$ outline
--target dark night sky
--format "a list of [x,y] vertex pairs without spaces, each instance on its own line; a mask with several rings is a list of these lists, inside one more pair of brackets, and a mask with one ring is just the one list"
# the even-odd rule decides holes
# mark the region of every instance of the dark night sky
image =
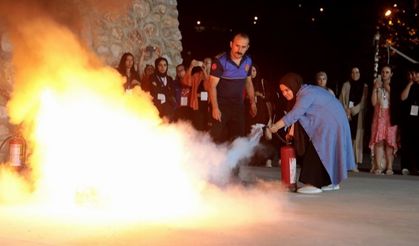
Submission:
[[[349,0],[286,0],[276,1],[273,7],[274,0],[256,0],[250,1],[222,0],[203,1],[195,0],[178,0],[178,7],[183,49],[182,55],[186,64],[193,58],[202,59],[207,56],[213,56],[227,49],[231,36],[237,31],[245,31],[251,36],[250,48],[248,52],[260,67],[264,77],[272,81],[287,72],[292,71],[301,73],[306,81],[312,81],[315,73],[320,70],[324,70],[329,76],[329,84],[333,87],[338,80],[340,84],[349,77],[351,66],[356,65],[361,68],[361,75],[366,80],[372,80],[374,50],[373,41],[378,15],[384,12],[384,8],[398,1],[399,5],[412,4],[409,0],[402,1],[370,0],[361,1]],[[200,31],[196,29],[196,20],[201,21],[205,29]],[[253,16],[258,16],[257,25],[253,24]],[[319,11],[320,7],[324,8],[323,13]]]

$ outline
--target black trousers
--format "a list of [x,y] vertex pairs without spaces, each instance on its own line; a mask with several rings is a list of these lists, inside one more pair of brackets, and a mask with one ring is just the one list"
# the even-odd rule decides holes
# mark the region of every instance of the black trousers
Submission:
[[206,111],[196,110],[192,110],[192,114],[191,112],[192,118],[192,123],[195,129],[201,131],[207,131],[208,127],[208,110]]
[[227,141],[230,141],[237,137],[243,136],[245,135],[244,104],[223,104],[218,106],[221,112],[221,122],[217,121],[212,118],[212,125],[210,133],[212,137],[215,142],[220,143]]
[[419,124],[419,120],[415,120],[410,118],[404,124],[400,125],[401,141],[401,148],[400,152],[401,156],[401,169],[406,168],[414,175],[419,175],[419,153],[418,149],[419,141],[419,131],[417,128]]
[[299,181],[305,184],[309,184],[314,186],[318,188],[331,184],[331,180],[323,164],[320,159],[318,154],[314,147],[313,143],[311,142],[303,128],[301,127],[303,134],[303,139],[305,146],[305,151],[299,159],[300,161],[301,169],[299,179]]

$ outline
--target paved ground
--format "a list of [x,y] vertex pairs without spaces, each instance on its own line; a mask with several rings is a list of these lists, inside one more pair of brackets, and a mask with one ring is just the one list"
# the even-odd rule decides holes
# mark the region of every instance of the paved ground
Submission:
[[[316,245],[419,245],[419,176],[385,175],[375,175],[368,172],[355,173],[351,172],[348,179],[341,184],[341,190],[321,193],[316,195],[306,195],[294,193],[288,193],[292,206],[290,213],[298,215],[300,221],[294,221],[280,229],[288,232],[278,237],[282,241],[292,245],[307,245],[311,242]],[[277,167],[273,168],[255,167],[243,167],[240,173],[241,178],[246,182],[251,183],[258,179],[271,180],[279,180],[281,170]],[[360,169],[369,170],[368,164]]]
[[[23,219],[16,219],[2,215],[0,222],[0,245],[381,245],[419,245],[419,177],[395,175],[391,176],[379,176],[364,172],[359,173],[350,173],[350,177],[341,184],[341,190],[312,195],[306,195],[289,192],[272,193],[282,197],[286,202],[282,203],[280,215],[271,221],[255,223],[246,223],[242,225],[224,226],[229,218],[219,218],[213,227],[185,227],[149,225],[135,225],[126,230],[114,225],[107,225],[98,233],[88,228],[81,229],[71,225],[66,225],[26,223]],[[249,167],[243,167],[240,171],[240,177],[247,182],[246,189],[254,188],[253,180],[261,179],[277,185],[280,177],[279,168]],[[263,204],[254,204],[254,214],[263,216]]]

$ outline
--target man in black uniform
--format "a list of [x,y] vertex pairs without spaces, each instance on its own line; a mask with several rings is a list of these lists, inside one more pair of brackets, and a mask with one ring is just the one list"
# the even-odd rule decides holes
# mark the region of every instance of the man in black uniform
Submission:
[[245,54],[249,47],[249,38],[247,34],[241,33],[237,33],[230,43],[230,52],[218,55],[214,60],[211,67],[209,83],[209,92],[212,109],[212,122],[211,135],[215,142],[219,143],[233,139],[240,136],[244,136],[245,132],[244,94],[245,90],[250,99],[250,113],[253,118],[256,114],[256,105],[254,99],[254,90],[251,78],[251,71],[252,61],[250,57]]

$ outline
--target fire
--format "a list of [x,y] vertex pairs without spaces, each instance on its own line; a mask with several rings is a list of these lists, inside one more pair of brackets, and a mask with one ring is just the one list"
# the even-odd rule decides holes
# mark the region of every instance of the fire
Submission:
[[12,170],[5,168],[0,168],[0,204],[5,203],[10,204],[14,204],[18,201],[25,199],[25,194],[28,194],[30,192],[30,188],[23,178],[16,173]]
[[11,123],[22,123],[24,135],[28,142],[30,171],[28,176],[23,177],[0,169],[0,208],[13,203],[19,214],[34,213],[67,220],[75,220],[79,223],[100,223],[105,219],[132,222],[170,222],[187,224],[214,218],[214,224],[220,225],[216,221],[227,216],[234,219],[223,223],[242,223],[255,217],[254,203],[259,202],[257,216],[270,220],[274,210],[278,209],[278,203],[271,201],[269,189],[262,192],[252,189],[248,191],[236,187],[220,189],[209,182],[228,178],[230,169],[236,165],[241,155],[239,151],[251,153],[252,145],[245,139],[238,141],[235,146],[216,146],[206,134],[196,132],[187,124],[168,124],[162,121],[148,94],[138,89],[127,93],[123,91],[123,80],[115,69],[102,65],[95,56],[87,51],[70,31],[47,19],[40,18],[23,24],[12,37],[15,45],[14,60],[16,67],[16,78],[14,91],[8,106]]
[[160,125],[159,119],[144,118],[130,109],[134,104],[144,108],[152,106],[133,97],[121,95],[117,104],[116,99],[105,95],[85,94],[81,93],[58,97],[49,92],[41,96],[41,105],[36,123],[35,134],[36,145],[35,150],[36,163],[43,163],[39,167],[39,175],[38,190],[47,195],[48,203],[54,203],[60,206],[74,202],[83,203],[92,203],[96,206],[110,208],[115,211],[121,211],[128,214],[133,214],[133,210],[144,212],[144,216],[162,216],[193,211],[192,206],[196,202],[195,192],[191,189],[193,185],[183,169],[181,154],[186,151],[183,147],[181,135],[177,132]]
[[124,214],[136,214],[132,211],[143,211],[141,217],[163,218],[193,212],[199,200],[196,191],[191,187],[199,187],[186,171],[182,154],[187,152],[181,132],[161,121],[148,95],[139,90],[126,94],[122,88],[123,79],[113,68],[98,66],[98,62],[82,48],[72,34],[43,19],[30,23],[21,30],[20,37],[34,33],[40,34],[37,39],[31,41],[29,49],[35,49],[37,52],[22,52],[16,50],[16,59],[21,61],[19,57],[23,53],[30,54],[25,58],[33,62],[31,67],[18,67],[16,86],[13,97],[8,106],[12,122],[23,122],[25,135],[29,141],[31,153],[29,161],[32,169],[34,192],[31,196],[35,202],[67,210],[75,204],[87,204]]
[[[42,62],[20,73],[20,78],[25,77],[24,81],[19,81],[9,108],[12,120],[18,122],[22,120],[26,125],[26,136],[30,140],[32,153],[29,160],[33,171],[35,192],[34,200],[66,211],[75,204],[87,204],[106,209],[122,214],[131,215],[138,211],[142,213],[139,217],[164,218],[194,212],[199,201],[196,190],[198,186],[185,169],[183,154],[188,152],[184,144],[183,134],[160,120],[148,94],[138,91],[126,94],[122,89],[123,78],[112,68],[92,67],[85,63],[88,59],[74,38],[63,30],[58,30],[52,25],[47,29],[57,31],[56,35],[47,34],[36,44],[43,57]],[[39,30],[44,23],[35,23],[31,27]],[[57,36],[68,37],[61,42],[55,41]]]

